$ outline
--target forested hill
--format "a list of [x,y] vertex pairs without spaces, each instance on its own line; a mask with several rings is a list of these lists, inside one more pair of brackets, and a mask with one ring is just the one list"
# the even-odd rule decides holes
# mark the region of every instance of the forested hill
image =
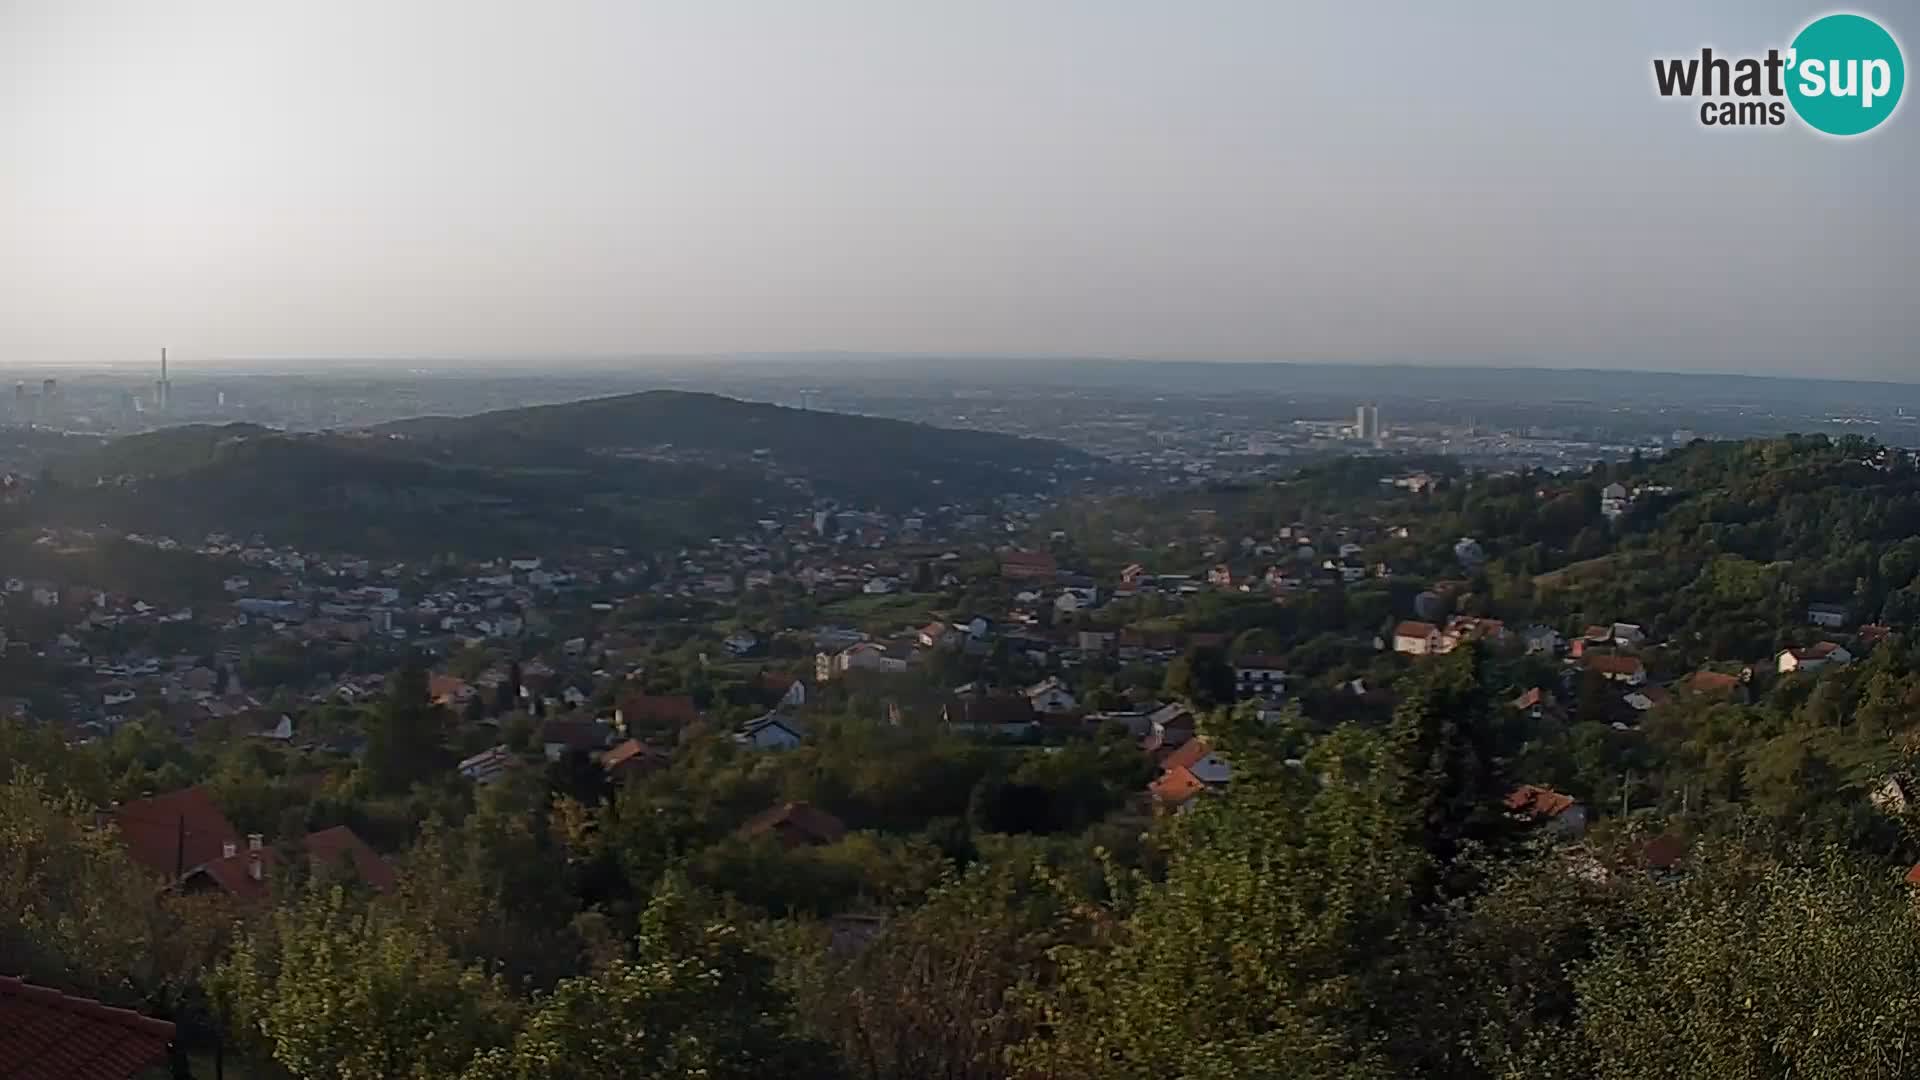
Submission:
[[392,423],[377,430],[425,442],[461,442],[510,437],[537,443],[603,453],[662,453],[705,459],[757,460],[779,472],[804,478],[820,493],[867,502],[920,504],[982,492],[1042,490],[1063,476],[1095,468],[1098,459],[1051,441],[856,415],[796,409],[703,393],[657,390],[633,394],[485,413],[468,417],[431,417]]
[[852,506],[904,511],[1048,489],[1099,467],[1097,459],[1051,442],[843,414],[797,410],[703,394],[661,391],[454,418],[421,418],[368,431],[298,434],[247,424],[184,426],[126,438],[57,461],[32,513],[41,521],[179,535],[219,532],[261,535],[278,542],[378,555],[462,550],[482,555],[591,542],[640,547],[729,532],[771,513],[804,507],[814,495],[834,498]]
[[125,530],[190,537],[216,532],[262,536],[277,543],[374,555],[462,552],[487,555],[588,542],[644,546],[741,526],[791,494],[779,490],[759,471],[655,461],[611,462],[580,451],[501,437],[450,447],[367,433],[294,434],[245,424],[185,426],[126,438],[56,462],[27,513],[39,524],[106,525]]
[[[1530,473],[1441,484],[1426,501],[1419,530],[1396,551],[1396,567],[1457,575],[1451,538],[1473,536],[1488,555],[1473,584],[1487,610],[1509,620],[1634,620],[1698,659],[1761,659],[1803,633],[1809,603],[1830,603],[1846,608],[1850,622],[1882,622],[1901,628],[1920,619],[1920,472],[1910,454],[1856,438],[1790,437],[1739,442],[1699,442],[1660,458],[1604,463],[1576,476]],[[1628,498],[1611,521],[1603,509],[1604,492],[1617,483]]]

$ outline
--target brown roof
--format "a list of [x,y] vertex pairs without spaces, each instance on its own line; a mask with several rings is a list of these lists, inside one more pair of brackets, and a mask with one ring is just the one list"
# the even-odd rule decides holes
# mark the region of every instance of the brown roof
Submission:
[[1741,685],[1741,681],[1737,675],[1704,670],[1695,673],[1686,681],[1686,689],[1698,693],[1720,693],[1729,692],[1736,689]]
[[775,835],[788,845],[833,843],[844,837],[847,828],[838,818],[805,802],[789,802],[773,808],[750,820],[739,830],[743,836],[752,837]]
[[441,704],[449,704],[471,695],[471,688],[466,681],[455,676],[442,673],[434,673],[429,676],[429,697],[431,701]]
[[1586,666],[1603,674],[1611,675],[1622,674],[1628,675],[1644,673],[1644,666],[1638,657],[1617,654],[1597,653],[1589,653],[1585,658]]
[[[630,726],[636,722],[666,725],[687,725],[699,721],[699,711],[690,695],[660,695],[632,694],[621,698],[619,705],[623,717]],[[790,679],[781,689],[791,687]]]
[[90,999],[70,996],[11,977],[0,976],[0,1076],[12,1080],[124,1080],[165,1061],[176,1025],[127,1010],[109,1007]]
[[112,816],[133,861],[149,871],[172,880],[187,871],[220,858],[226,843],[240,844],[241,837],[216,806],[205,788],[193,787],[150,798],[129,801],[112,810]]
[[[181,888],[189,890],[210,884],[231,897],[246,901],[262,901],[270,896],[270,882],[277,857],[269,847],[255,853],[243,847],[232,856],[223,856],[210,861],[190,872]],[[261,877],[254,878],[250,867],[256,855],[261,862]]]
[[1393,633],[1394,638],[1403,637],[1426,638],[1438,633],[1438,629],[1431,623],[1420,621],[1404,621],[1395,626]]
[[562,717],[549,719],[542,725],[540,738],[544,744],[561,744],[569,750],[598,750],[606,746],[612,734],[612,728],[594,720]]
[[1536,785],[1522,785],[1507,795],[1504,801],[1508,810],[1532,817],[1555,817],[1573,808],[1578,803],[1573,797]]
[[1914,867],[1905,875],[1905,880],[1909,885],[1920,886],[1920,863],[1916,863]]
[[309,834],[304,841],[305,847],[313,861],[337,864],[350,859],[356,875],[372,889],[383,892],[390,891],[397,883],[397,875],[392,866],[347,826],[341,825]]

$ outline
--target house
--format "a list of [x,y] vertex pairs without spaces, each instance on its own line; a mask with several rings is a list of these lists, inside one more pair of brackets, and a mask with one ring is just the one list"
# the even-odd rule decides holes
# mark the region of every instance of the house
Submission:
[[1227,564],[1217,564],[1208,571],[1206,580],[1209,585],[1218,588],[1230,588],[1233,582],[1233,577],[1231,569]]
[[869,580],[862,586],[862,593],[869,595],[889,595],[898,591],[900,582],[895,577],[879,576]]
[[1238,698],[1274,698],[1284,693],[1286,672],[1280,657],[1261,655],[1248,655],[1240,658],[1234,665],[1236,690]]
[[462,760],[456,767],[459,774],[482,788],[500,780],[519,765],[518,759],[511,754],[504,745],[499,745]]
[[792,749],[802,743],[807,733],[805,727],[800,721],[779,713],[769,713],[742,726],[734,737],[737,743],[757,750],[782,751]]
[[1551,692],[1535,685],[1510,702],[1511,707],[1533,719],[1539,720],[1559,711],[1558,703]]
[[593,719],[571,718],[551,718],[542,725],[540,738],[544,753],[549,762],[556,762],[571,752],[594,754],[606,749],[612,741],[613,730],[611,726]]
[[816,682],[824,683],[848,672],[859,670],[895,673],[907,671],[908,661],[904,656],[893,655],[886,647],[874,642],[859,642],[836,654],[822,652],[816,655]]
[[761,684],[767,690],[780,696],[772,706],[777,709],[795,709],[805,706],[807,698],[807,689],[804,681],[776,673],[766,672],[761,675]]
[[1162,772],[1149,786],[1149,792],[1156,805],[1177,812],[1184,812],[1200,794],[1224,790],[1230,779],[1230,769],[1226,761],[1213,751],[1205,740],[1196,738],[1185,743],[1162,762]]
[[1744,676],[1703,669],[1694,673],[1681,682],[1680,687],[1686,693],[1705,696],[1721,696],[1743,700],[1748,695]]
[[1449,618],[1436,644],[1434,651],[1447,654],[1461,645],[1477,641],[1498,644],[1507,640],[1507,632],[1503,622],[1497,619],[1458,615]]
[[1533,625],[1522,631],[1521,638],[1524,649],[1529,654],[1557,655],[1562,645],[1561,635],[1553,628],[1542,625]]
[[238,844],[240,836],[216,805],[207,789],[198,786],[120,804],[109,812],[132,861],[144,869],[173,883],[195,868],[221,858],[228,848]]
[[344,874],[363,883],[376,892],[389,892],[397,885],[398,876],[393,866],[347,826],[342,825],[312,833],[305,837],[303,845],[316,873],[331,872]]
[[1601,490],[1600,511],[1610,522],[1626,513],[1630,506],[1630,498],[1627,489],[1620,483],[1614,481]]
[[1132,563],[1121,570],[1120,581],[1123,586],[1130,588],[1137,588],[1149,575],[1144,565],[1137,563]]
[[1142,739],[1142,748],[1150,752],[1171,751],[1194,739],[1197,724],[1196,717],[1186,705],[1179,703],[1169,703],[1147,714],[1147,732]]
[[922,647],[933,649],[956,643],[950,626],[943,621],[936,620],[920,628],[916,634],[916,639]]
[[0,976],[0,1076],[25,1079],[62,1077],[83,1080],[129,1080],[172,1073],[168,1066],[176,1031],[175,1024],[33,984],[12,976]]
[[1057,677],[1050,677],[1026,689],[1024,693],[1034,713],[1055,716],[1071,713],[1076,710],[1077,704],[1073,695]]
[[740,827],[740,835],[749,839],[766,836],[775,837],[784,847],[815,846],[835,843],[845,836],[847,829],[840,819],[805,802],[788,802],[760,814]]
[[1646,641],[1646,635],[1642,627],[1638,624],[1619,622],[1614,622],[1609,629],[1611,640],[1616,644],[1622,646],[1634,646],[1642,644]]
[[662,769],[671,763],[671,756],[668,752],[637,739],[629,738],[608,750],[600,757],[600,764],[610,779],[620,783],[628,783]]
[[1832,642],[1821,642],[1807,648],[1784,650],[1776,656],[1776,669],[1779,674],[1816,671],[1829,665],[1840,666],[1850,663],[1853,657],[1844,647]]
[[1424,656],[1438,651],[1441,636],[1438,628],[1430,623],[1419,621],[1403,621],[1393,628],[1392,647],[1394,652],[1415,656]]
[[1810,624],[1830,629],[1836,629],[1842,627],[1848,622],[1849,612],[1846,606],[1828,603],[1812,603],[1807,607],[1806,618]]
[[1644,664],[1638,657],[1622,654],[1600,653],[1587,653],[1583,658],[1586,669],[1597,672],[1605,678],[1632,686],[1640,686],[1646,682],[1647,676]]
[[1037,725],[1033,704],[1025,695],[1010,693],[956,693],[955,697],[942,708],[942,719],[950,728],[1000,736],[1019,736],[1031,732]]
[[640,730],[666,730],[675,731],[698,722],[700,713],[691,695],[652,695],[641,693],[632,693],[620,696],[614,712],[614,727],[622,733],[631,734]]
[[1574,798],[1545,787],[1528,784],[1517,788],[1505,797],[1504,804],[1509,814],[1533,822],[1542,824],[1552,834],[1569,839],[1577,838],[1584,834],[1587,824],[1587,812]]
[[1644,687],[1627,692],[1622,699],[1626,704],[1637,712],[1644,712],[1671,702],[1673,696],[1661,687]]
[[1045,552],[1010,551],[1001,557],[1000,576],[1009,580],[1039,580],[1050,581],[1058,575],[1058,565],[1053,556]]
[[449,674],[437,673],[430,675],[428,691],[430,700],[435,704],[450,707],[464,705],[474,694],[473,688],[464,680]]
[[729,654],[737,658],[747,656],[760,646],[760,642],[757,636],[750,632],[744,631],[736,631],[723,640],[722,645]]

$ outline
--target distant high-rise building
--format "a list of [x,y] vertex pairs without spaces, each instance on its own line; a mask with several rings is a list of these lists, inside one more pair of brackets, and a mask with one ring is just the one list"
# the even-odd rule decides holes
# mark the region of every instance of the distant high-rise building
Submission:
[[170,410],[170,383],[168,375],[168,359],[167,350],[164,346],[161,350],[160,367],[160,376],[155,386],[155,405],[158,412],[165,413]]
[[1357,407],[1355,429],[1355,437],[1362,440],[1372,441],[1381,438],[1378,408],[1376,404],[1362,404]]

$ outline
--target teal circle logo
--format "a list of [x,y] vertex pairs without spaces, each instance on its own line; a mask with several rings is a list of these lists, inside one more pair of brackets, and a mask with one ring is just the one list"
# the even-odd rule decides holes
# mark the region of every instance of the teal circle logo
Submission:
[[1904,61],[1896,39],[1874,20],[1856,14],[1835,14],[1819,18],[1802,29],[1792,42],[1787,95],[1797,115],[1813,129],[1835,136],[1855,136],[1871,130],[1888,118],[1897,107],[1904,85]]

